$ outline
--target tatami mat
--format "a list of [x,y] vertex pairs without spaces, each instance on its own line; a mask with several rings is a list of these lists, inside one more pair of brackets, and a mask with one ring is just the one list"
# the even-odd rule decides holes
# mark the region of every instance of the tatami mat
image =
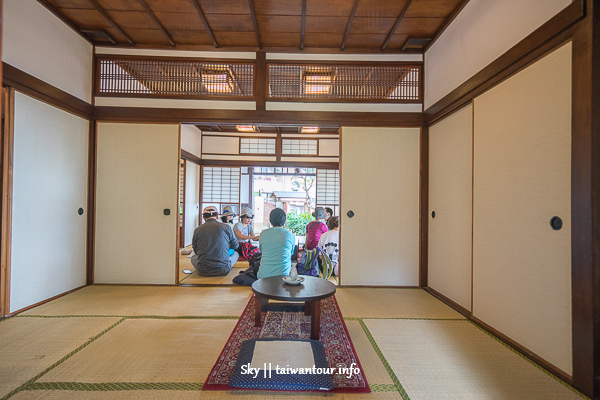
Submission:
[[44,371],[70,353],[120,320],[120,318],[59,318],[55,319],[39,318],[12,318],[0,323],[0,398],[12,391]]
[[107,334],[97,340],[78,353],[43,376],[37,382],[75,382],[98,383],[133,382],[174,382],[201,383],[208,374],[235,325],[237,320],[195,320],[133,319],[124,321]]
[[361,394],[317,394],[285,392],[239,391],[235,392],[223,391],[176,391],[166,390],[93,392],[85,391],[35,391],[21,392],[10,399],[21,400],[106,400],[180,400],[199,399],[216,400],[238,398],[245,400],[276,400],[284,397],[296,400],[313,400],[326,398],[335,400],[342,399],[358,400],[364,398],[375,400],[402,400],[400,394],[396,392]]
[[167,316],[237,316],[241,314],[252,293],[250,287],[187,287],[145,286],[123,286],[93,285],[82,289],[43,305],[24,312],[25,315],[107,315],[130,316],[148,315]]
[[[577,393],[469,322],[423,290],[414,289],[338,288],[336,296],[364,372],[372,390],[372,394],[316,394],[281,392],[199,391],[251,295],[249,287],[184,287],[99,285],[84,288],[0,323],[0,397],[20,387],[13,399],[223,399],[240,396],[258,400],[292,397],[296,399],[316,399],[325,396],[337,399],[368,399],[399,400],[406,391],[405,399],[558,399],[580,399]],[[26,387],[21,386],[35,377],[39,378]]]
[[393,381],[378,356],[360,324],[358,321],[345,321],[346,325],[367,380],[370,385],[378,384],[393,385]]
[[370,319],[364,321],[383,355],[412,400],[429,399],[459,399],[463,400],[500,399],[522,400],[581,399],[578,395],[546,373],[467,321],[413,320],[384,320]]
[[342,287],[337,289],[336,297],[344,318],[354,317],[361,318],[412,318],[445,319],[465,318],[462,315],[421,289],[404,289],[386,288],[382,289],[368,288],[346,288]]
[[[240,271],[248,269],[249,264],[247,260],[238,260],[229,274],[225,276],[209,277],[199,276],[187,255],[180,255],[179,262],[179,280],[181,284],[190,285],[190,284],[197,285],[195,284],[210,285],[233,285],[232,279],[239,274]],[[193,272],[190,274],[183,273],[185,269]]]

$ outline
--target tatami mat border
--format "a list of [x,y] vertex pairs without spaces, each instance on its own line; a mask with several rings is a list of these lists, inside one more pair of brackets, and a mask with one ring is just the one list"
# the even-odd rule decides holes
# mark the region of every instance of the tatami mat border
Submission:
[[123,318],[118,321],[101,332],[94,337],[90,339],[80,346],[37,375],[31,379],[4,396],[1,400],[5,400],[11,397],[22,390],[26,390],[28,386],[32,384],[36,381],[41,377],[50,371],[93,342],[126,320]]
[[143,390],[174,390],[197,391],[201,390],[203,383],[169,382],[128,382],[106,383],[93,383],[71,382],[41,382],[34,383],[27,387],[26,390],[62,390],[85,391],[120,391]]
[[376,353],[380,359],[391,378],[394,383],[394,387],[400,394],[404,400],[411,400],[387,361],[381,351],[379,347],[376,343],[372,335],[367,327],[364,323],[362,319],[357,319],[366,335],[369,341],[373,347]]
[[150,315],[129,316],[121,315],[18,315],[11,318],[110,318],[137,319],[164,319],[168,320],[177,319],[195,319],[202,320],[206,319],[215,320],[238,320],[240,316],[172,316]]
[[399,317],[344,317],[344,320],[355,321],[367,320],[371,319],[380,320],[423,320],[444,321],[467,321],[467,318],[421,318]]

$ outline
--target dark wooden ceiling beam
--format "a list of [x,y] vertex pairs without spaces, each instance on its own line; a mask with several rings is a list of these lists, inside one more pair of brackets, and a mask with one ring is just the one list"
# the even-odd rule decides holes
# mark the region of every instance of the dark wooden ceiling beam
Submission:
[[199,0],[191,0],[194,5],[208,33],[212,40],[215,48],[219,48],[220,47],[214,36],[212,31],[208,23],[200,5]]
[[88,0],[89,3],[104,17],[106,21],[122,35],[123,35],[129,44],[134,45],[135,45],[134,41],[110,18],[102,8],[96,1],[97,0]]
[[403,18],[409,7],[412,1],[413,0],[407,0],[406,4],[405,5],[401,11],[394,25],[388,35],[386,39],[381,47],[381,51],[384,51]]
[[169,42],[171,46],[175,47],[176,45],[172,38],[171,37],[166,30],[158,20],[155,15],[145,2],[144,0],[138,0],[138,3],[139,2],[156,25]]
[[254,7],[253,0],[248,0],[249,5],[253,22],[255,30],[256,37],[257,39],[258,49],[262,49],[262,43],[259,29],[256,15]]
[[343,41],[341,45],[340,50],[344,50],[346,45],[347,39],[348,38],[351,27],[357,8],[359,1],[360,0],[355,0],[351,14],[348,23],[343,40]]
[[300,50],[304,49],[305,36],[306,18],[306,6],[307,0],[303,0],[302,3],[302,12],[301,33],[301,37]]
[[285,124],[353,126],[421,127],[423,123],[423,114],[419,112],[402,112],[398,113],[376,112],[334,112],[310,111],[248,110],[216,110],[167,108],[153,109],[149,108],[94,106],[95,118],[99,120],[108,121],[147,122],[202,123],[234,123],[245,120],[249,124]]

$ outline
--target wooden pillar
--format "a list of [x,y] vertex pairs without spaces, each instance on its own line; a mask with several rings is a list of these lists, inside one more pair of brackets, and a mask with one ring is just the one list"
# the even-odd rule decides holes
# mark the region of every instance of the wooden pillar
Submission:
[[576,26],[573,36],[573,55],[572,142],[571,208],[572,212],[572,313],[573,385],[592,399],[600,399],[600,0],[587,0],[586,5],[586,18]]
[[259,111],[265,110],[266,108],[267,80],[267,74],[266,53],[263,51],[257,51],[256,54],[256,61],[255,86],[255,91],[254,95],[256,103],[256,110]]

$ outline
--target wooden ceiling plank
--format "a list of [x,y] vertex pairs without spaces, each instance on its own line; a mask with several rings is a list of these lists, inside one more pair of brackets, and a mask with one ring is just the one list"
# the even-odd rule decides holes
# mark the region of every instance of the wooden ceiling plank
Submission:
[[255,30],[256,37],[257,39],[258,49],[262,49],[262,43],[259,30],[258,23],[255,11],[254,4],[253,0],[248,0],[249,5],[252,18]]
[[63,14],[51,4],[46,0],[37,0],[41,4],[53,14],[73,30],[79,34],[83,38],[91,44],[93,45],[92,40],[88,36],[81,32],[77,26]]
[[351,14],[348,23],[340,50],[344,50],[346,45],[347,40],[351,27],[356,11],[358,6],[359,0],[355,0]]
[[300,50],[304,49],[305,34],[306,28],[306,6],[307,0],[302,0],[302,12],[301,33],[301,37]]
[[198,0],[191,0],[194,5],[208,33],[212,40],[215,47],[215,48],[219,48],[219,45],[215,38],[213,33],[207,21],[203,11]]
[[162,25],[158,20],[155,15],[145,2],[144,0],[138,0],[138,1],[142,6],[146,12],[169,42],[171,46],[175,47],[176,45],[172,38],[171,37]]
[[134,45],[135,45],[134,41],[109,17],[103,9],[96,1],[97,0],[88,0],[89,3],[105,18],[107,22],[113,26],[119,33],[125,37],[129,44]]
[[388,35],[386,39],[381,47],[381,50],[384,51],[388,44],[394,33],[398,27],[402,19],[406,13],[412,1],[413,0],[407,0],[406,4],[405,5],[399,15],[394,25]]

